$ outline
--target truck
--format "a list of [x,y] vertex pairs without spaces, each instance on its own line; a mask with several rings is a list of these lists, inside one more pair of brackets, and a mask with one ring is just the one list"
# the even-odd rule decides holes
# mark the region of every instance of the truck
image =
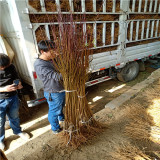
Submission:
[[[143,62],[152,57],[156,57],[160,52],[160,0],[84,0],[8,0],[0,0],[1,22],[1,28],[0,32],[1,36],[7,40],[15,54],[13,61],[23,81],[32,88],[29,92],[33,91],[35,98],[27,101],[29,107],[37,105],[46,101],[43,95],[43,86],[35,71],[33,66],[35,59],[39,53],[37,45],[38,41],[36,34],[40,27],[43,27],[45,36],[48,39],[52,39],[50,31],[52,25],[60,25],[56,22],[38,21],[34,21],[33,17],[37,17],[57,15],[60,13],[63,15],[71,14],[76,15],[86,15],[86,20],[83,25],[83,30],[92,29],[94,42],[93,50],[94,54],[90,56],[91,59],[89,72],[91,73],[91,77],[87,83],[86,81],[86,86],[91,86],[111,79],[116,77],[121,81],[125,82],[133,80],[137,76],[143,65]],[[88,18],[90,17],[99,17],[97,18]]]

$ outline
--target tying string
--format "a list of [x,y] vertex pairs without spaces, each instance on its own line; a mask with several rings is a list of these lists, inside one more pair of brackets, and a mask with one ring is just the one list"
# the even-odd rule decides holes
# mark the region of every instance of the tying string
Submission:
[[88,92],[83,96],[79,96],[78,94],[78,98],[82,98],[87,97],[85,96],[89,93]]
[[64,90],[64,91],[69,93],[70,92],[78,92],[75,90]]
[[63,131],[68,132],[70,137],[66,146],[68,146],[72,138],[72,133],[75,132],[76,132],[80,129],[77,129],[72,131],[70,130],[65,130]]
[[[73,131],[71,130],[64,130],[64,131],[69,133],[69,137],[70,137],[67,144],[65,145],[68,146],[72,138],[72,133],[77,132],[80,130],[78,129],[74,130]],[[83,120],[79,121],[83,124],[86,124],[90,122],[93,118],[92,116],[88,121],[81,121]],[[74,127],[73,125],[72,127]]]
[[[58,93],[65,92],[69,93],[73,92],[77,92],[78,94],[77,90],[60,90],[62,91],[58,91]],[[76,95],[79,97],[77,98],[82,98],[87,97],[85,96],[89,93],[88,92],[83,96]]]
[[92,117],[87,121],[81,121],[83,120],[79,121],[83,124],[89,123],[92,119],[94,117]]

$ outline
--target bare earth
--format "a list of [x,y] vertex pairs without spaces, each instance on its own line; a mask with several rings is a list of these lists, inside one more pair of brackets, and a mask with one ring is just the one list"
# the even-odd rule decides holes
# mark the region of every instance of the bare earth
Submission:
[[[43,104],[35,108],[29,110],[33,111],[30,115],[27,121],[23,120],[22,128],[27,132],[31,134],[32,138],[27,142],[20,139],[17,136],[13,135],[11,129],[6,131],[6,143],[8,149],[4,152],[9,160],[37,160],[35,159],[44,160],[99,160],[97,159],[104,160],[160,160],[160,111],[160,100],[159,96],[160,84],[160,79],[159,79],[144,89],[136,96],[127,102],[123,105],[113,110],[107,108],[103,110],[105,114],[100,113],[95,115],[95,118],[106,126],[103,132],[98,135],[87,144],[85,144],[76,149],[72,149],[66,146],[61,145],[62,141],[60,136],[53,135],[48,122],[47,117],[47,104]],[[91,106],[94,113],[99,110],[104,109],[105,104],[130,88],[133,84],[125,85],[123,83],[117,84],[116,80],[112,81],[112,88],[110,84],[111,82],[107,82],[103,83],[96,87],[89,89],[88,100]],[[118,87],[124,85],[122,89],[116,90],[118,91],[109,92],[110,89],[115,89]],[[96,107],[99,105],[101,107]]]

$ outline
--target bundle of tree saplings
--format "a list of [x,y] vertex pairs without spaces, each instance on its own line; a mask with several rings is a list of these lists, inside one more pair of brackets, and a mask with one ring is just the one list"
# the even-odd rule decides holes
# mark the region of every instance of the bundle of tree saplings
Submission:
[[125,142],[123,143],[118,144],[115,148],[115,152],[110,153],[111,157],[111,159],[116,160],[151,160],[151,157],[148,155],[147,155],[141,151],[138,147],[131,144],[132,143]]
[[[128,123],[125,128],[125,134],[131,138],[135,139],[140,140],[148,141],[149,140],[160,144],[159,140],[160,136],[160,129],[158,125],[159,123],[159,117],[158,113],[156,113],[154,108],[153,106],[151,107],[145,108],[142,106],[136,103],[134,104],[136,105],[132,105],[131,109],[132,113],[130,114],[129,115],[129,119],[130,119]],[[155,108],[158,108],[156,105]]]
[[92,55],[92,50],[89,49],[92,44],[92,40],[87,38],[89,33],[83,28],[83,23],[85,19],[82,15],[81,19],[81,23],[77,24],[73,21],[72,15],[64,16],[59,15],[58,19],[59,25],[59,35],[58,39],[54,32],[55,28],[52,28],[52,32],[56,46],[56,50],[59,55],[57,59],[53,60],[55,66],[58,71],[62,74],[64,87],[66,94],[65,120],[64,135],[66,139],[66,143],[75,147],[79,146],[82,143],[87,142],[88,138],[96,135],[96,133],[100,131],[101,126],[96,122],[90,109],[86,98],[85,87],[85,82],[87,81],[88,77],[89,61],[90,63],[89,55]]

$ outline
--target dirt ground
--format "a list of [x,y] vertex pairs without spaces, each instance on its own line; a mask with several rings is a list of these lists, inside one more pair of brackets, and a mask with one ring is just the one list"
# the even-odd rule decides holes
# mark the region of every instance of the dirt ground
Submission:
[[[7,150],[4,152],[9,160],[62,160],[98,160],[96,159],[105,160],[160,160],[160,100],[159,96],[160,84],[160,79],[141,91],[138,95],[115,110],[105,109],[106,114],[102,117],[98,115],[96,116],[97,120],[104,124],[106,127],[102,133],[98,135],[91,141],[87,144],[85,144],[76,149],[72,149],[66,146],[61,146],[62,141],[60,135],[53,135],[47,119],[47,111],[48,109],[46,104],[42,104],[36,108],[30,109],[34,112],[29,112],[27,121],[23,120],[22,128],[32,136],[30,140],[26,142],[13,135],[11,129],[6,131],[6,140]],[[94,113],[104,108],[104,105],[130,88],[135,84],[149,76],[153,69],[149,69],[145,72],[141,72],[139,76],[136,80],[126,84],[114,80],[103,83],[88,89],[88,101]]]

